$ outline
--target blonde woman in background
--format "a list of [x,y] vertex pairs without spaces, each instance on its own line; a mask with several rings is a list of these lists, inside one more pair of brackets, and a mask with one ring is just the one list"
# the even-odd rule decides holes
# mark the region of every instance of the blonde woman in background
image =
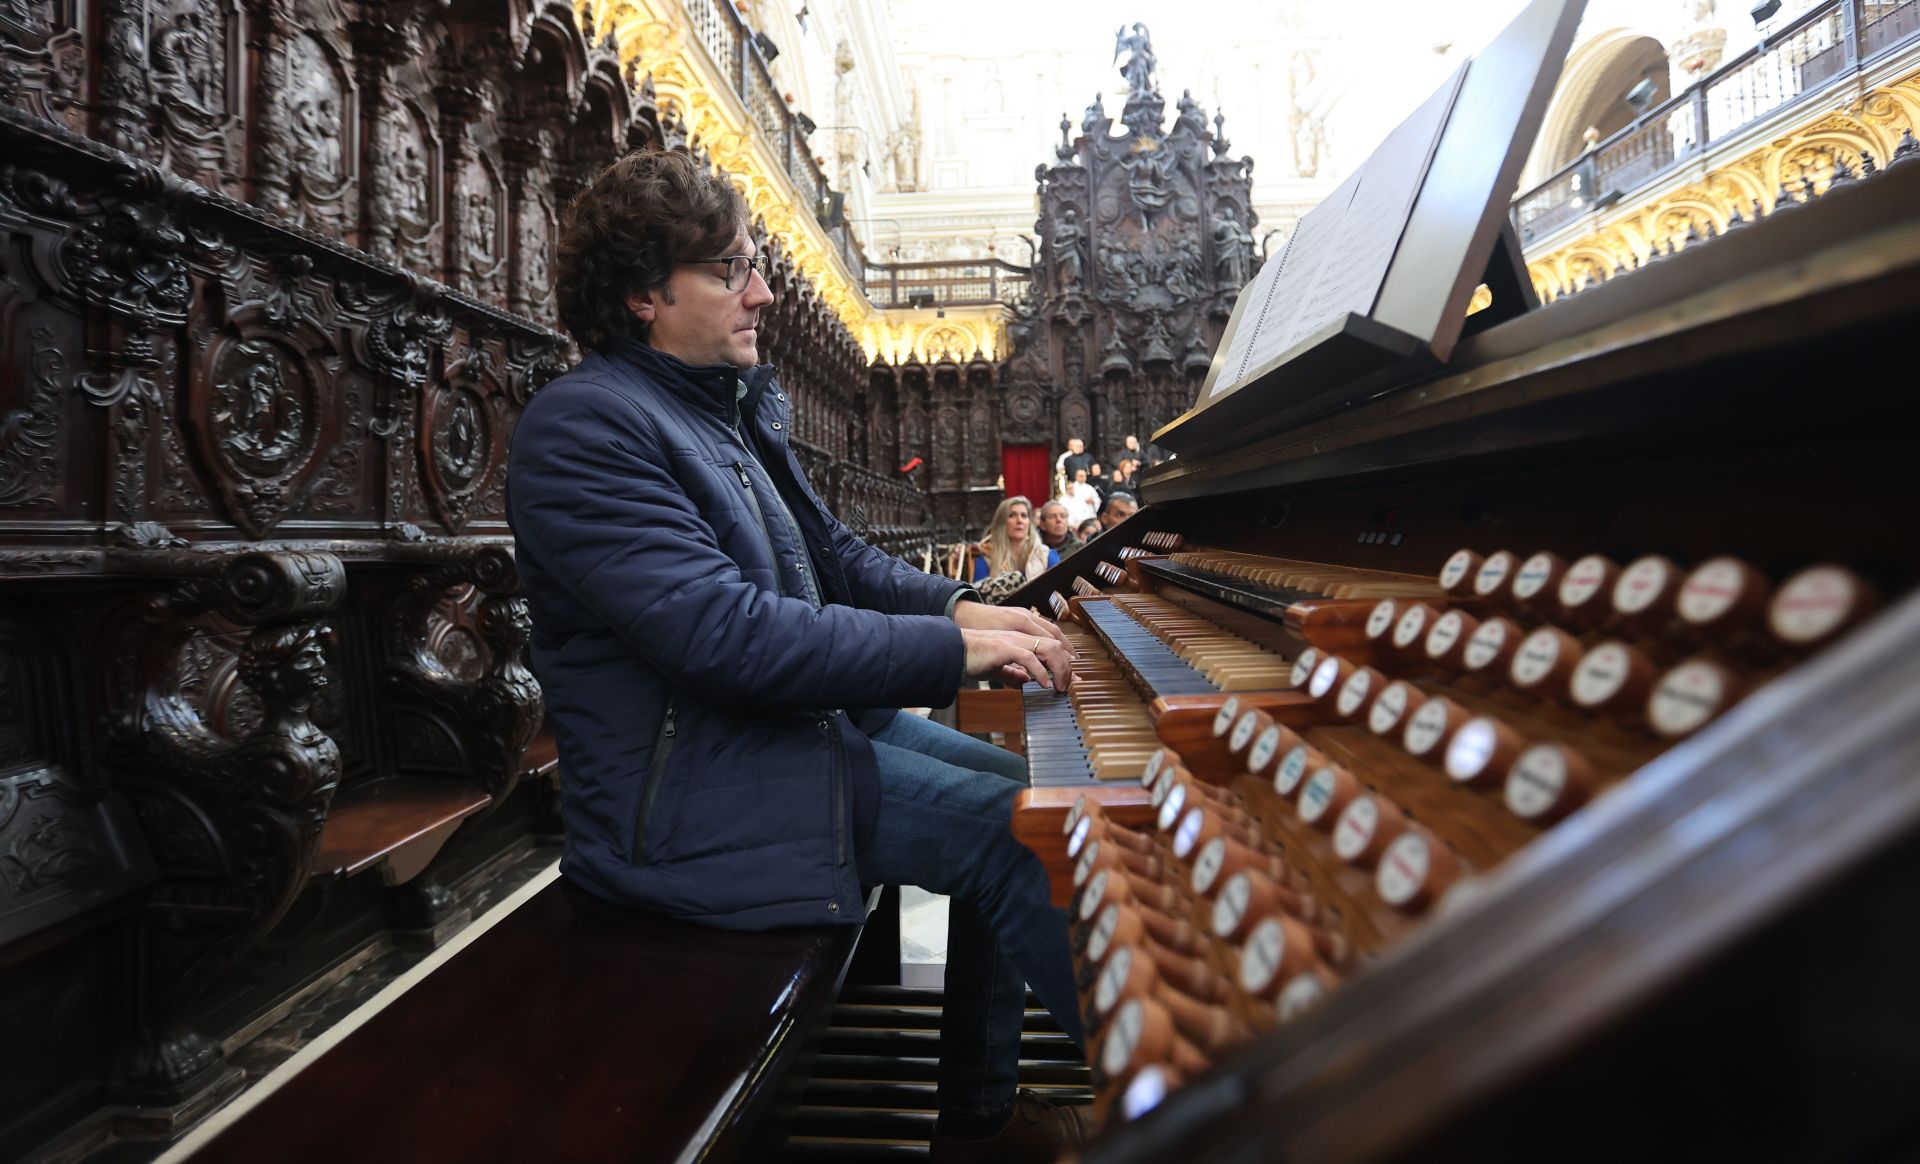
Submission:
[[1013,496],[1002,501],[996,509],[982,541],[975,548],[971,580],[977,582],[1016,571],[1025,579],[1030,579],[1059,562],[1058,552],[1048,547],[1034,534],[1031,505],[1025,496]]

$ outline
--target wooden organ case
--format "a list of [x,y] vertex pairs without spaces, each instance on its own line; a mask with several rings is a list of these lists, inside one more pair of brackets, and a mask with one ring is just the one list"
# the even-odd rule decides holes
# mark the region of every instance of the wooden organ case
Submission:
[[1445,369],[1314,416],[1274,415],[1231,434],[1181,440],[1192,415],[1156,436],[1182,451],[1147,477],[1145,509],[1009,599],[1057,616],[1083,656],[1074,692],[1022,692],[1033,777],[1012,826],[1046,861],[1072,928],[1102,1129],[1086,1161],[1685,1158],[1898,1159],[1919,1150],[1920,948],[1910,926],[1920,899],[1920,600],[1909,595],[1917,570],[1911,328],[1920,315],[1920,149],[1864,175],[1843,164],[1832,188],[1593,289],[1467,335]]

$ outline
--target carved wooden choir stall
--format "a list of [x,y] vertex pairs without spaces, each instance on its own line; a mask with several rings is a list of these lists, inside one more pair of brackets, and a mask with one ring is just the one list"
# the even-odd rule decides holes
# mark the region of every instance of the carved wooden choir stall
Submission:
[[[541,693],[524,660],[529,628],[504,517],[506,445],[520,408],[574,357],[551,317],[552,244],[561,208],[600,168],[630,148],[686,144],[644,77],[581,35],[570,5],[513,0],[475,5],[313,0],[16,0],[0,12],[0,670],[0,1157],[81,1149],[112,1131],[167,1136],[229,1097],[242,1078],[229,1056],[300,997],[390,942],[436,943],[467,920],[476,886],[558,829],[554,745],[541,733]],[[774,295],[760,335],[797,400],[795,444],[823,497],[882,545],[903,550],[925,529],[924,496],[865,462],[862,351],[772,239]]]

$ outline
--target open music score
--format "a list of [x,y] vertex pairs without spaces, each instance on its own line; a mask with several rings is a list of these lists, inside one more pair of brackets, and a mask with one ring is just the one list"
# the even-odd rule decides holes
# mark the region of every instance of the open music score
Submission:
[[[1880,596],[1846,567],[1821,564],[1775,582],[1741,559],[1717,556],[1690,566],[1655,555],[1633,560],[1463,550],[1427,579],[1173,544],[1129,559],[1121,588],[1054,604],[1096,679],[1085,705],[1099,717],[1125,692],[1125,726],[1098,775],[1064,812],[1048,812],[1051,836],[1034,848],[1071,887],[1067,902],[1102,1119],[1137,1115],[1253,1038],[1308,1010],[1486,872],[1754,690],[1872,614]],[[1208,581],[1300,595],[1280,624],[1293,650],[1252,642],[1208,618],[1189,590]],[[1212,688],[1199,694],[1154,690],[1167,676],[1138,660],[1169,655]],[[1014,824],[1025,840],[1042,832],[1020,805]],[[1259,682],[1231,692],[1216,680],[1258,675]]]
[[1410,382],[1448,361],[1463,331],[1471,294],[1484,282],[1494,299],[1481,322],[1514,317],[1536,306],[1506,211],[1585,7],[1585,0],[1534,0],[1510,25],[1420,104],[1342,184],[1299,222],[1284,246],[1241,291],[1193,408],[1153,437],[1186,456],[1246,438]]

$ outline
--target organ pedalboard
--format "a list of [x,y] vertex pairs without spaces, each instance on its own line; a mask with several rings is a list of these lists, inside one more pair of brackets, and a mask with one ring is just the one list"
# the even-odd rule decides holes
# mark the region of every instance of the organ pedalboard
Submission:
[[[1716,555],[1688,568],[1657,554],[1622,563],[1603,555],[1457,551],[1433,578],[1199,548],[1156,532],[1094,571],[1117,590],[1078,585],[1050,603],[1081,659],[1066,699],[1030,683],[1024,693],[1034,789],[1016,811],[1016,831],[1034,838],[1037,816],[1057,827],[1057,843],[1034,843],[1064,885],[1101,1120],[1137,1117],[1250,1041],[1313,1010],[1429,917],[1445,913],[1509,857],[1877,609],[1876,589],[1842,565],[1817,564],[1774,582],[1740,558]],[[1248,622],[1195,596],[1231,593],[1278,616],[1285,633],[1247,637]]]

